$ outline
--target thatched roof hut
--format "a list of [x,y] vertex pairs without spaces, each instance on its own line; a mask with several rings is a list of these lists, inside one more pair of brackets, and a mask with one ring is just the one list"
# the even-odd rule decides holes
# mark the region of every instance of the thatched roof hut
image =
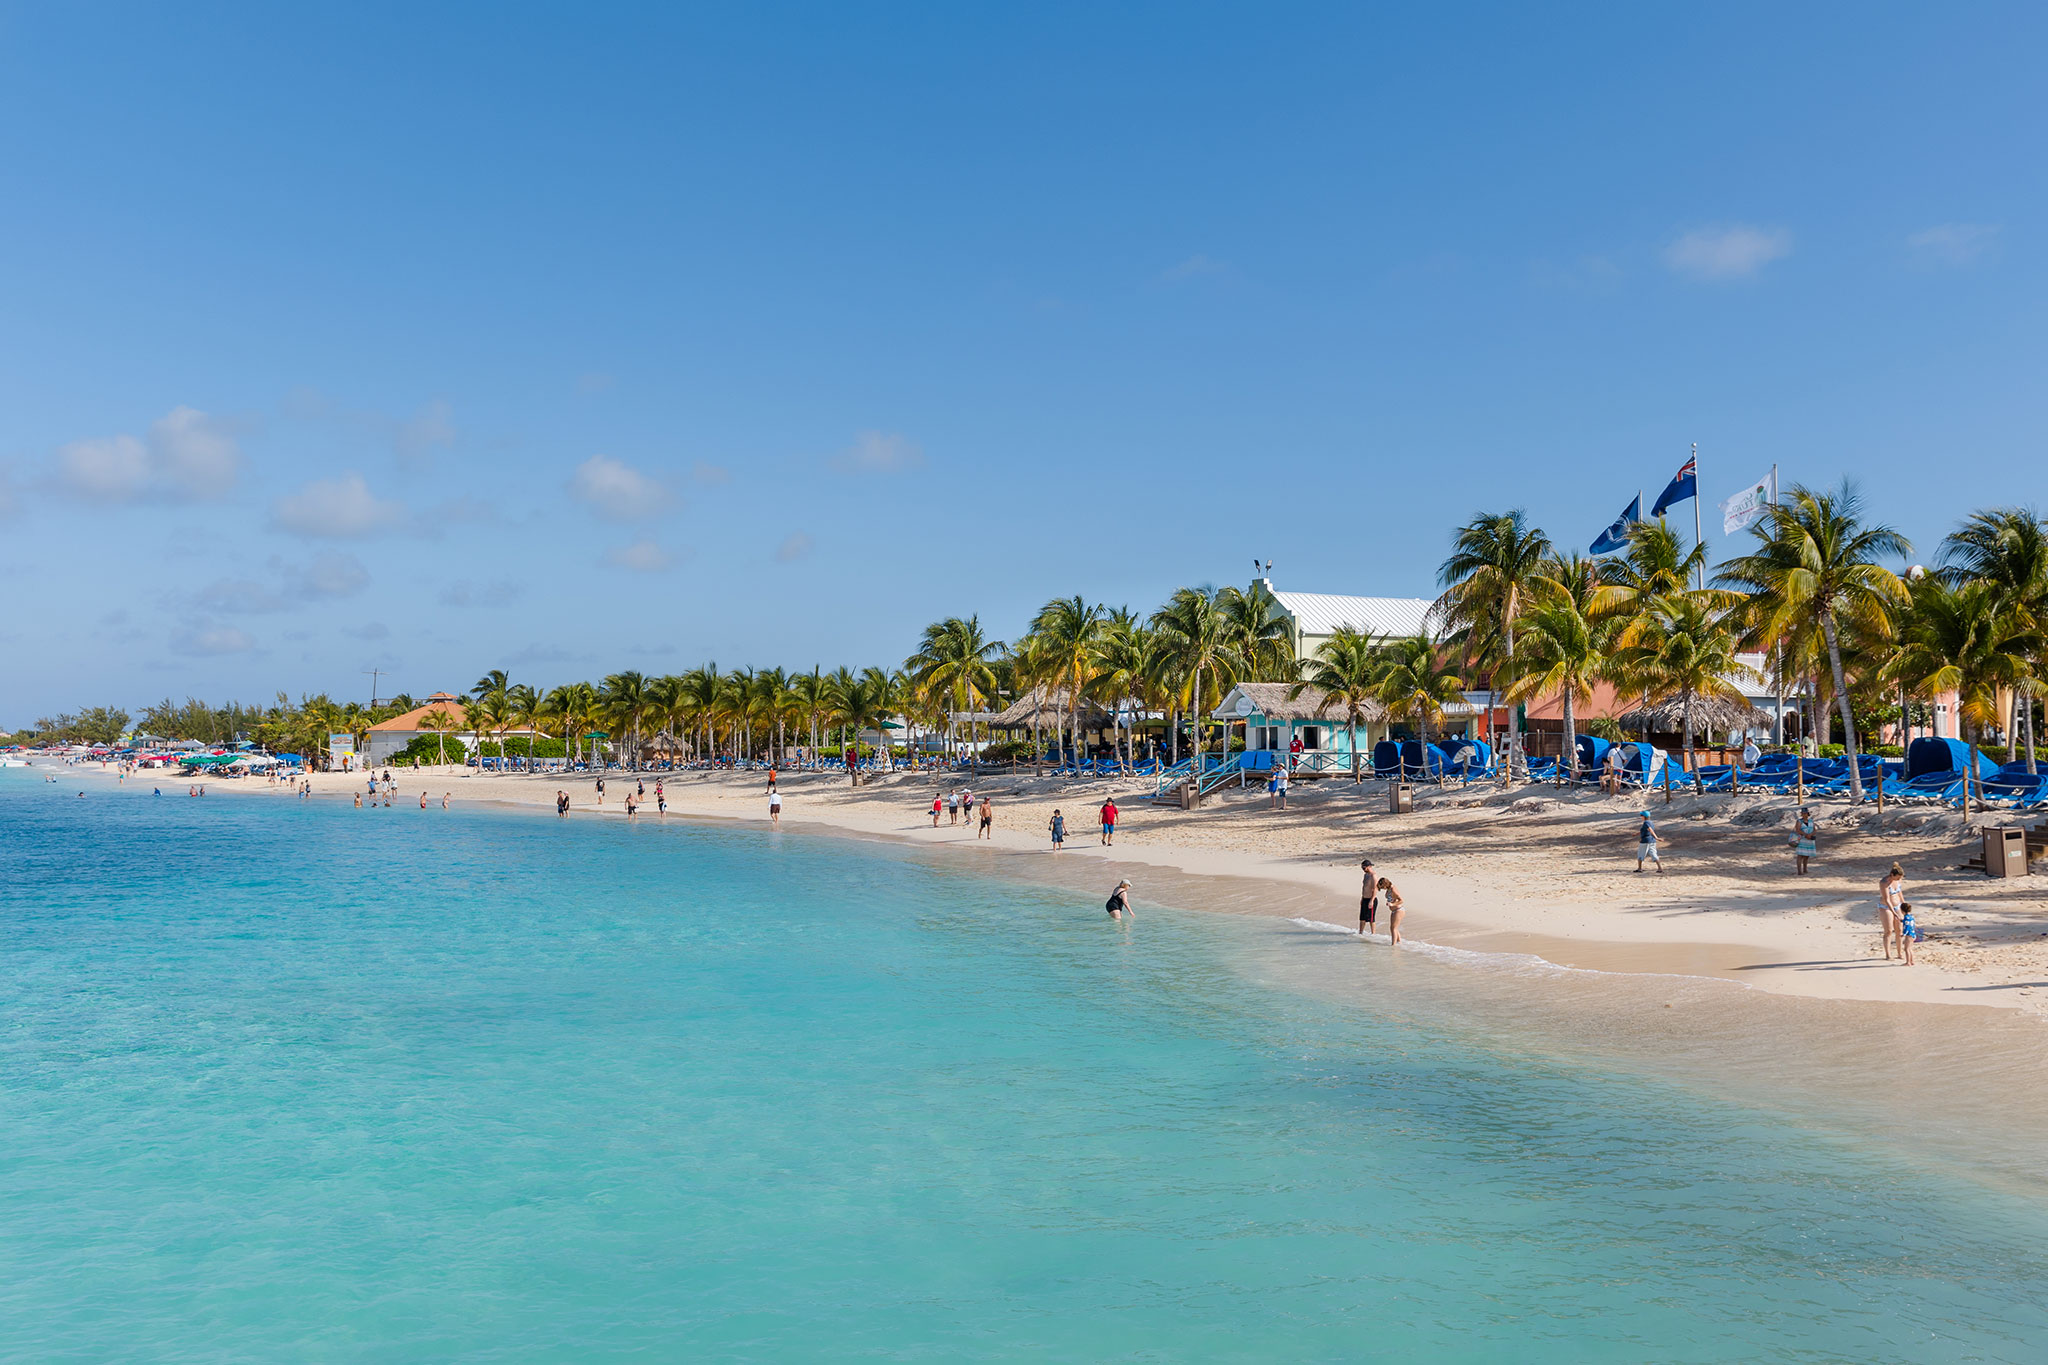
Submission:
[[[1069,689],[1063,686],[1048,687],[1040,686],[1030,690],[986,723],[993,729],[1024,730],[1065,726],[1069,717]],[[1110,723],[1110,711],[1085,695],[1079,702],[1079,715],[1084,728],[1099,728]]]
[[[1746,702],[1727,698],[1695,695],[1692,700],[1694,737],[1723,736],[1733,731],[1770,727],[1772,721],[1771,714]],[[1617,723],[1625,733],[1638,734],[1645,731],[1662,734],[1683,734],[1685,703],[1682,694],[1661,699],[1648,707],[1639,706],[1617,717]]]
[[[1241,696],[1251,699],[1254,712],[1265,717],[1266,723],[1343,723],[1346,711],[1341,703],[1328,700],[1322,689],[1311,686],[1303,687],[1298,696],[1292,695],[1295,685],[1283,682],[1244,682],[1236,685],[1219,703],[1212,715],[1213,719],[1234,720],[1238,718],[1237,699]],[[1385,707],[1377,701],[1367,699],[1360,709],[1361,719],[1370,722],[1382,721],[1386,714]]]

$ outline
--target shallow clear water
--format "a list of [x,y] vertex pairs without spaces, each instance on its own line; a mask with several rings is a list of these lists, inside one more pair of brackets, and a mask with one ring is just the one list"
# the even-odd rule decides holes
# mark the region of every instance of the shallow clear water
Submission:
[[1127,929],[1106,922],[1098,897],[990,879],[883,845],[744,830],[235,797],[161,798],[0,770],[0,1229],[0,1359],[741,1359],[1768,1361],[1772,1360],[2038,1360],[2048,1339],[2048,1214],[2040,1201],[1958,1177],[1886,1134],[1809,1125],[1492,1029],[1454,1006],[1457,964],[1429,964],[1423,988],[1336,992],[1296,979],[1321,937],[1281,921],[1149,908]]

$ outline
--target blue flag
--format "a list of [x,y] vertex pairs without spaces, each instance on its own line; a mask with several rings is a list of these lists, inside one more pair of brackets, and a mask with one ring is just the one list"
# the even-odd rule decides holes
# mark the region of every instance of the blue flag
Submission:
[[1615,521],[1608,526],[1590,546],[1590,552],[1597,555],[1617,552],[1627,547],[1629,526],[1642,520],[1640,492]]
[[1652,515],[1661,516],[1671,505],[1696,497],[1696,459],[1690,457],[1653,505]]

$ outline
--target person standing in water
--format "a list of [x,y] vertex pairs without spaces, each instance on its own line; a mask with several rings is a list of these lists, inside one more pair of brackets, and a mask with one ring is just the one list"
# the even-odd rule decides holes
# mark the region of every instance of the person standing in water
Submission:
[[1128,880],[1121,880],[1112,892],[1106,903],[1106,912],[1111,919],[1120,919],[1128,913],[1134,920],[1135,914],[1130,904],[1129,895],[1131,885]]
[[1049,820],[1049,828],[1053,850],[1058,851],[1062,848],[1065,837],[1065,822],[1062,812],[1056,808]]
[[1378,882],[1372,861],[1367,857],[1361,864],[1363,878],[1359,914],[1359,936],[1366,936],[1375,930],[1378,904]]
[[558,789],[556,800],[558,815],[564,816],[569,812],[570,800],[567,792]]
[[782,809],[782,799],[779,793],[771,787],[769,794],[768,808],[772,825],[779,826],[779,819]]
[[444,811],[450,808],[451,793],[445,792],[441,801],[441,807]]
[[1389,913],[1390,944],[1397,945],[1401,942],[1401,925],[1404,915],[1402,897],[1391,881],[1385,878],[1380,878],[1377,884],[1379,892],[1384,893]]

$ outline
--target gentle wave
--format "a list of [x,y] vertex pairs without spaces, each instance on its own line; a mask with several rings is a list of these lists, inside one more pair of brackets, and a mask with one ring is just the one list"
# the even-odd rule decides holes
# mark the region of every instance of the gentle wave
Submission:
[[[1480,951],[1439,944],[1408,937],[1399,946],[1438,961],[1472,967],[1505,971],[1527,977],[1602,976],[1638,976],[1682,980],[1715,981],[1749,988],[1747,983],[1697,974],[1617,971],[1572,966],[1556,963],[1535,954]],[[1391,946],[1389,937],[1384,934],[1359,935],[1354,928],[1304,917],[1290,917],[1288,922],[1316,932],[1336,934]]]

